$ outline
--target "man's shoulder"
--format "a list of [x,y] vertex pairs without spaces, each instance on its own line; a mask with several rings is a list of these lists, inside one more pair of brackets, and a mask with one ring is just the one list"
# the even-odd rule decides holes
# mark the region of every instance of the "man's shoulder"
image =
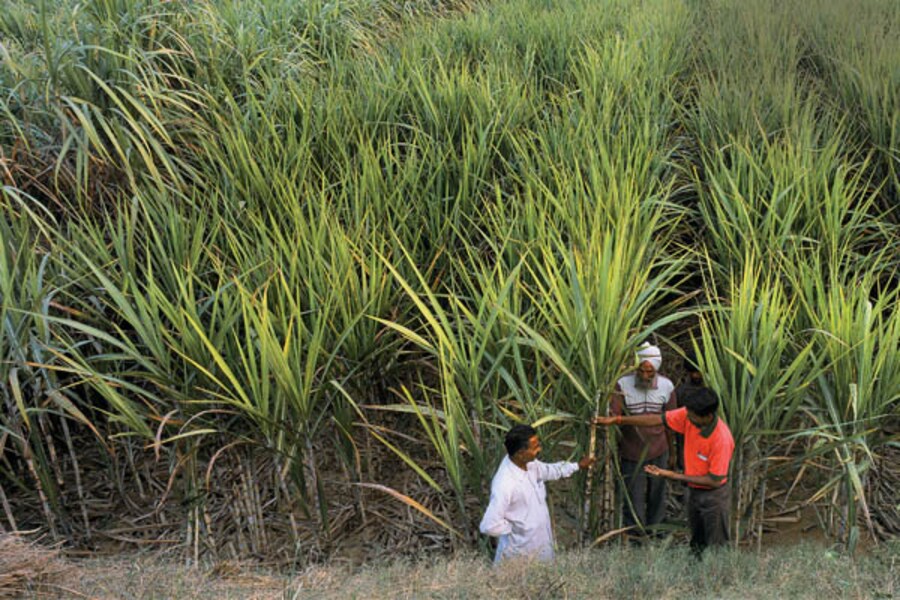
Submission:
[[670,392],[675,390],[675,385],[672,380],[664,375],[658,374],[657,377],[657,389],[663,389]]
[[503,477],[507,469],[508,457],[504,455],[504,457],[501,461],[497,467],[494,472],[493,480],[495,482]]
[[526,472],[518,468],[507,456],[503,459],[495,472],[492,482],[492,486],[503,485],[513,485],[522,478]]
[[729,444],[734,447],[734,440],[730,428],[724,420],[720,416],[717,420],[716,428],[713,433],[713,435],[719,443]]
[[671,410],[665,411],[666,417],[677,418],[686,418],[687,409],[683,406],[676,408]]
[[680,429],[683,429],[687,419],[686,416],[686,407],[680,407],[669,411],[663,411],[662,416],[664,425],[670,428],[676,427]]
[[633,373],[629,373],[620,377],[617,381],[617,385],[622,386],[626,386],[633,385],[635,380],[635,376]]

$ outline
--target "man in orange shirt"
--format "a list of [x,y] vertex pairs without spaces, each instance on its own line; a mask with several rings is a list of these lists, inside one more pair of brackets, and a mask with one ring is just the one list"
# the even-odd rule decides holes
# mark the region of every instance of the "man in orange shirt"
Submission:
[[684,472],[680,473],[653,465],[647,465],[644,470],[650,475],[687,483],[690,491],[687,503],[688,521],[692,533],[691,546],[698,555],[708,546],[724,545],[729,540],[730,486],[728,482],[728,472],[734,448],[733,437],[726,423],[717,416],[719,398],[712,390],[702,388],[684,398],[682,408],[658,414],[598,417],[593,421],[599,425],[629,425],[643,427],[663,425],[676,432],[684,434]]

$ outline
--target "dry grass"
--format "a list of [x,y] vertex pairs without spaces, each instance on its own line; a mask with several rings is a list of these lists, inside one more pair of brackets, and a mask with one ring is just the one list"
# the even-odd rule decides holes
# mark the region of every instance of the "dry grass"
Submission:
[[58,549],[44,547],[17,534],[0,533],[0,598],[18,598],[28,594],[37,597],[55,597],[63,590],[66,579],[72,570],[71,565],[61,558]]
[[248,564],[189,568],[160,555],[81,561],[76,568],[77,578],[70,579],[71,590],[59,597],[121,598],[316,599],[388,598],[392,599],[537,598],[740,598],[893,598],[900,590],[900,567],[897,563],[897,547],[882,548],[852,559],[828,547],[806,543],[785,547],[772,547],[760,553],[744,550],[708,554],[701,563],[696,562],[684,545],[661,544],[642,548],[617,547],[563,553],[551,564],[512,563],[496,569],[485,556],[470,554],[426,557],[416,561],[403,559],[357,568],[344,565],[317,566],[291,575],[269,573]]
[[822,546],[805,545],[770,549],[758,555],[749,551],[727,551],[705,557],[702,563],[697,563],[683,546],[662,545],[644,548],[615,548],[564,553],[552,564],[511,564],[495,570],[484,557],[468,556],[417,562],[397,562],[387,566],[372,567],[353,573],[331,567],[312,571],[292,580],[287,598],[380,598],[661,598],[883,598],[894,597],[900,587],[900,573],[894,557],[888,551],[852,560]]
[[59,597],[72,598],[85,597],[101,599],[153,599],[160,598],[197,599],[212,598],[225,600],[230,599],[266,600],[284,597],[287,581],[285,577],[263,571],[248,564],[225,562],[200,568],[188,566],[172,557],[159,554],[137,555],[90,559],[78,562],[76,574],[72,581],[72,589]]

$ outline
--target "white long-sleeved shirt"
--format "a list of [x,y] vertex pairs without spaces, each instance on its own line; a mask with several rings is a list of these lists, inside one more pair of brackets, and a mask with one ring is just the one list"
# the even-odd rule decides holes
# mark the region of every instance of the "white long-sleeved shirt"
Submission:
[[499,538],[494,564],[503,560],[519,556],[528,556],[543,560],[551,560],[554,555],[554,544],[544,482],[569,477],[579,469],[578,463],[562,462],[549,464],[535,460],[527,464],[527,471],[516,466],[507,455],[501,463],[492,481],[490,502],[480,525],[480,531],[484,534]]

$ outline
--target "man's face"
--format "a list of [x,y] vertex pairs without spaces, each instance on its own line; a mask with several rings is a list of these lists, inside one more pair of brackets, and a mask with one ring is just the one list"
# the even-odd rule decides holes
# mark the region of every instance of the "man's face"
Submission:
[[539,439],[536,435],[529,438],[528,445],[527,447],[520,450],[518,454],[520,459],[526,464],[536,459],[542,450],[541,444]]
[[700,371],[689,371],[688,376],[692,384],[697,385],[701,385],[703,382],[703,377]]
[[690,409],[688,407],[687,412],[687,417],[690,422],[696,427],[701,429],[712,422],[715,417],[714,413],[704,416],[700,416],[695,413]]
[[656,375],[656,370],[652,363],[648,361],[640,363],[636,371],[636,384],[640,387],[650,387]]

